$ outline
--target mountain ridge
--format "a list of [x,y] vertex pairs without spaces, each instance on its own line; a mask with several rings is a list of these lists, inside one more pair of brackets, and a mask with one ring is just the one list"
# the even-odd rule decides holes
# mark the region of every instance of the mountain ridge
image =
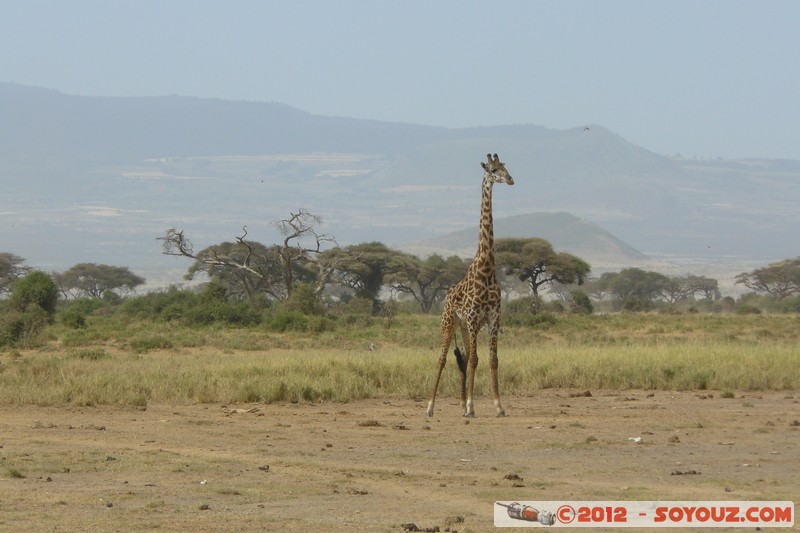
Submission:
[[203,246],[232,239],[245,224],[257,240],[274,239],[270,223],[301,207],[323,217],[325,230],[344,244],[374,240],[397,246],[433,239],[475,225],[480,205],[481,162],[487,152],[499,153],[517,183],[495,194],[495,214],[498,219],[535,213],[565,212],[597,225],[618,240],[652,258],[671,258],[691,264],[766,261],[796,256],[800,245],[800,162],[789,160],[693,160],[654,153],[597,124],[558,130],[530,124],[487,126],[457,129],[315,115],[283,104],[174,96],[146,97],[88,97],[0,82],[0,239],[5,249],[45,268],[63,269],[82,261],[122,264],[143,271],[172,271],[178,263],[160,255],[155,238],[171,227],[182,228]]

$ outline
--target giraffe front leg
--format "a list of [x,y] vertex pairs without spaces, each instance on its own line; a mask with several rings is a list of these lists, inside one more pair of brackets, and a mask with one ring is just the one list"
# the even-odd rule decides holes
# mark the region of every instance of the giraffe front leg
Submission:
[[444,365],[440,365],[438,371],[432,395],[428,403],[426,413],[427,417],[432,417],[434,412],[435,400],[439,382]]
[[498,374],[497,342],[499,331],[499,316],[493,322],[490,333],[490,364],[492,383],[492,390],[495,408],[497,417],[505,417],[505,412],[502,406],[499,393]]
[[494,404],[496,412],[496,417],[502,417],[506,416],[500,400],[498,386],[498,367],[497,360],[495,357],[493,365],[490,360],[492,378],[493,388]]
[[452,324],[444,320],[442,327],[442,349],[438,363],[438,369],[431,398],[429,400],[426,413],[427,417],[433,417],[435,400],[441,376],[446,363],[447,353],[454,335],[454,330]]
[[467,374],[466,377],[466,398],[463,417],[474,417],[473,397],[475,373],[478,361],[477,350],[477,331],[470,331],[468,338]]
[[446,362],[446,352],[448,347],[445,347],[443,353],[444,354],[440,359],[438,365],[438,369],[433,391],[430,400],[429,400],[426,413],[427,417],[432,417],[434,412],[435,400],[441,376],[443,370]]

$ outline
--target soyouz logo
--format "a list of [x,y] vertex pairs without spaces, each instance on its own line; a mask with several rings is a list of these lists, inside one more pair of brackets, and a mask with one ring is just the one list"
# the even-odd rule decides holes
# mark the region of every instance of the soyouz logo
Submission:
[[627,527],[635,528],[654,527],[794,527],[794,503],[790,501],[544,501],[514,502],[497,501],[494,506],[494,526],[499,527]]

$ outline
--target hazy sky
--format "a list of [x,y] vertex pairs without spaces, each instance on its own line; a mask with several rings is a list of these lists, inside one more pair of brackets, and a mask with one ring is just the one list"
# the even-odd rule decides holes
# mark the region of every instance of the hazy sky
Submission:
[[319,114],[456,127],[534,122],[554,129],[600,123],[633,142],[660,153],[721,157],[774,157],[800,159],[800,1],[671,0],[636,1],[316,0],[166,0],[0,0],[0,81],[47,87],[71,94],[99,96],[139,96],[178,95],[279,102]]

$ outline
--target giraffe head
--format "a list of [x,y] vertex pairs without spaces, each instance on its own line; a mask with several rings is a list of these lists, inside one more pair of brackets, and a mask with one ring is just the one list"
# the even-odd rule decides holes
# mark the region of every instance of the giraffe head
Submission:
[[497,154],[492,155],[487,153],[487,163],[480,163],[485,172],[484,178],[489,180],[492,183],[505,183],[509,185],[513,185],[514,181],[512,177],[506,169],[504,164],[500,160]]

